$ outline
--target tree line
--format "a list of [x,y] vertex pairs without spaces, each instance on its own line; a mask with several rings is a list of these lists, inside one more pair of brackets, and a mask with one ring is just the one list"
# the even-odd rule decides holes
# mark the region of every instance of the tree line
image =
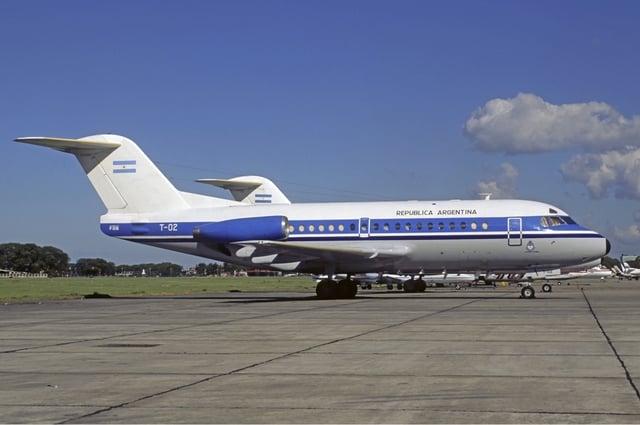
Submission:
[[131,265],[119,265],[101,258],[79,258],[75,263],[71,263],[69,255],[58,248],[50,246],[42,247],[32,243],[5,243],[0,245],[0,269],[31,273],[46,273],[50,277],[75,276],[156,276],[163,277],[221,275],[225,273],[232,274],[242,269],[236,265],[212,263],[207,264],[201,263],[190,269],[184,271],[182,265],[168,262],[158,263],[150,263]]
[[[17,272],[38,273],[42,272],[47,273],[50,277],[71,276],[159,276],[163,277],[186,276],[199,276],[233,274],[245,269],[241,267],[227,263],[200,263],[191,269],[185,271],[181,265],[168,262],[131,265],[117,265],[102,258],[81,258],[74,263],[70,263],[70,256],[58,248],[50,246],[41,247],[32,243],[23,244],[19,243],[5,243],[0,245],[0,268]],[[609,268],[619,264],[617,260],[610,257],[603,257],[602,264]],[[629,266],[640,268],[640,257],[636,257],[635,261],[630,261]]]

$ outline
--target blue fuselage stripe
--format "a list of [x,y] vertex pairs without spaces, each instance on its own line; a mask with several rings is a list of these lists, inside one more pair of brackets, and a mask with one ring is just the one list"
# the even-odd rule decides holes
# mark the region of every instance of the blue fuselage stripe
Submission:
[[[501,239],[518,240],[522,239],[563,238],[602,238],[603,236],[575,224],[567,224],[551,227],[541,227],[539,217],[522,217],[521,225],[516,229],[508,227],[507,217],[463,219],[458,218],[418,219],[372,219],[365,223],[360,219],[324,220],[289,220],[289,236],[286,241],[302,241],[306,242],[367,240],[384,241],[410,240],[417,241],[496,240]],[[101,231],[110,236],[142,242],[194,242],[193,233],[195,228],[206,225],[212,222],[158,222],[154,223],[101,223]]]

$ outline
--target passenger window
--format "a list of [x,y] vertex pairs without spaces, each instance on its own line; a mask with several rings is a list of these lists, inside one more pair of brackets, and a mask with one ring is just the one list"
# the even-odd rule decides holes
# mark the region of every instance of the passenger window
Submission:
[[289,233],[293,233],[295,231],[295,227],[293,225],[289,225],[288,227]]
[[304,225],[300,224],[302,225],[299,225],[298,230],[299,228],[299,232],[303,233],[305,228]]
[[467,229],[466,228],[466,222],[461,222],[460,224],[460,228],[463,230]]
[[355,231],[355,224],[353,223],[351,223],[349,227],[351,232]]
[[389,223],[384,223],[384,231],[389,231],[390,229]]
[[329,225],[329,230],[330,232],[334,232],[335,228],[336,227],[332,224]]
[[308,229],[310,232],[314,232],[315,230],[315,226],[312,224],[311,223],[308,227]]
[[321,223],[318,227],[318,229],[320,232],[324,232],[325,230],[325,226],[322,224]]
[[483,230],[487,230],[489,227],[488,223],[486,222],[482,222],[482,228]]
[[405,222],[405,230],[410,231],[411,229],[411,223],[407,222],[406,224]]
[[339,224],[338,229],[341,232],[343,232],[345,229],[343,224]]
[[443,230],[444,228],[444,223],[440,222],[438,224],[438,228],[439,230]]
[[401,227],[400,223],[395,223],[395,230],[398,231],[399,231]]
[[477,223],[475,222],[471,222],[471,225],[470,226],[472,230],[476,230],[477,228]]
[[427,227],[429,231],[433,230],[433,223],[431,222],[430,221],[427,225]]
[[454,222],[450,222],[449,225],[450,230],[454,230],[455,228],[455,224]]
[[416,226],[417,226],[417,230],[420,231],[422,231],[423,226],[421,222],[418,222]]
[[379,225],[378,223],[374,223],[373,228],[373,230],[377,232],[379,229]]

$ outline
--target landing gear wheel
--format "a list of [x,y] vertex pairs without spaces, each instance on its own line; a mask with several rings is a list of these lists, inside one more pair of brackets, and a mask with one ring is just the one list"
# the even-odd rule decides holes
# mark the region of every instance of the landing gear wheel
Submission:
[[425,292],[426,288],[426,282],[422,279],[420,279],[416,281],[416,291],[419,292]]
[[336,292],[337,298],[342,299],[350,299],[355,297],[357,293],[358,289],[357,284],[353,281],[348,279],[343,280],[339,281],[336,287]]
[[546,293],[551,292],[552,292],[552,286],[550,284],[546,283],[542,285],[542,291]]
[[533,287],[529,285],[526,285],[522,288],[521,293],[521,297],[525,299],[530,299],[535,298],[535,291]]
[[413,292],[417,292],[417,288],[416,281],[412,280],[407,280],[404,284],[403,286],[404,292],[413,293]]
[[317,284],[316,289],[316,294],[318,299],[331,299],[337,297],[338,290],[336,282],[332,280],[324,279]]

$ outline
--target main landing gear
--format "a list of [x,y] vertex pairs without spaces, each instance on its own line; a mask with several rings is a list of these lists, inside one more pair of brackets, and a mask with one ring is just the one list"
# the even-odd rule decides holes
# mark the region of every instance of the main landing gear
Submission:
[[404,292],[408,292],[412,293],[417,292],[424,292],[426,289],[426,282],[422,279],[421,278],[416,280],[412,279],[408,280],[404,282]]
[[[524,285],[521,290],[521,298],[528,299],[536,298],[535,297],[535,289],[530,285]],[[541,286],[543,292],[548,293],[552,292],[552,287],[550,284],[546,283]]]
[[324,279],[319,282],[316,287],[316,294],[319,299],[350,299],[355,298],[358,290],[357,283],[349,278],[338,281],[340,282],[329,279]]

